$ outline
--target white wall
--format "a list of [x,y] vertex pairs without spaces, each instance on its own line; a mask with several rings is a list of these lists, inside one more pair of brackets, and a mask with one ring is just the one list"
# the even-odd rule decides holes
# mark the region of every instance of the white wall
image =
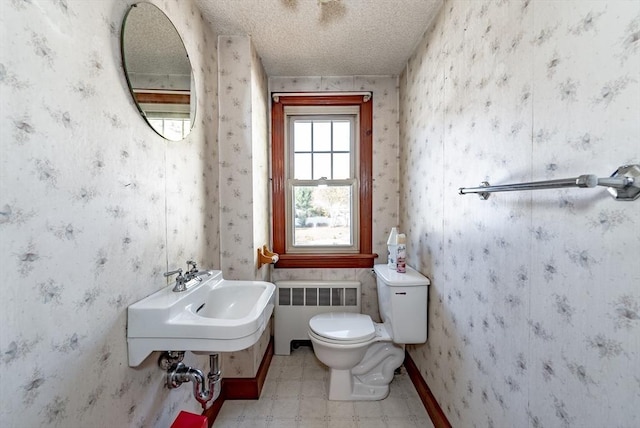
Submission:
[[[168,426],[180,409],[200,411],[189,385],[173,392],[164,388],[164,374],[156,367],[157,354],[135,369],[127,367],[126,307],[168,284],[161,274],[193,258],[204,267],[219,268],[218,202],[216,39],[190,1],[155,1],[173,21],[184,40],[194,69],[199,106],[193,131],[185,141],[173,144],[162,139],[142,120],[129,93],[121,64],[119,30],[130,1],[105,0],[99,1],[63,1],[1,2],[0,9],[0,266],[2,274],[0,322],[1,426],[44,426],[76,427],[97,426]],[[186,362],[206,369],[207,361],[189,355]]]
[[457,187],[473,187],[485,180],[493,184],[571,177],[590,172],[606,177],[622,163],[640,163],[640,1],[447,1],[434,25],[416,49],[400,79],[400,113],[400,227],[408,232],[408,262],[432,278],[428,343],[409,351],[453,426],[524,427],[630,427],[640,425],[640,269],[640,231],[637,214],[640,202],[616,202],[602,189],[571,189],[493,194],[487,202],[474,195],[458,196]]

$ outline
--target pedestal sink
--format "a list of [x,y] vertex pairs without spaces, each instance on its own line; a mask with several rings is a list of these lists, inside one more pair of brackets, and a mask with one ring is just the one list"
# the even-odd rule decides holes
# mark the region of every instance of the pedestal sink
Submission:
[[173,284],[129,306],[127,335],[129,366],[136,367],[153,351],[188,351],[207,354],[236,351],[248,348],[257,342],[267,325],[273,311],[275,285],[270,282],[223,280],[221,271],[208,271],[197,284],[190,286],[186,291],[173,292]]

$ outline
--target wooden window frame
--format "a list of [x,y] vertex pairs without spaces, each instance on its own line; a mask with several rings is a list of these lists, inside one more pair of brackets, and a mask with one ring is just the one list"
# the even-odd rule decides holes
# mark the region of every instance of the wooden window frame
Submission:
[[[280,96],[274,97],[272,105],[272,181],[273,251],[279,254],[279,261],[275,264],[275,268],[371,268],[377,255],[372,252],[372,206],[373,174],[372,170],[373,140],[372,123],[373,117],[371,96],[357,95],[310,95]],[[357,106],[360,112],[359,147],[359,251],[355,253],[286,253],[286,179],[285,160],[287,156],[285,139],[286,117],[285,110],[286,106]]]
[[137,103],[160,104],[179,104],[190,105],[190,93],[169,93],[147,92],[143,90],[134,90],[134,96]]

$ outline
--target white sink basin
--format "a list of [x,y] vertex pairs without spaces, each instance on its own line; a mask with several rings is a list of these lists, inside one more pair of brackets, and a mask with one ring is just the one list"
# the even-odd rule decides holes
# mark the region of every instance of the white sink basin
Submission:
[[221,271],[208,271],[211,273],[202,277],[202,281],[191,286],[184,292],[173,292],[171,285],[128,307],[128,328],[127,332],[129,363],[131,367],[138,366],[152,351],[191,351],[197,353],[231,352],[248,348],[257,342],[267,325],[273,311],[275,285],[268,282],[223,280]]

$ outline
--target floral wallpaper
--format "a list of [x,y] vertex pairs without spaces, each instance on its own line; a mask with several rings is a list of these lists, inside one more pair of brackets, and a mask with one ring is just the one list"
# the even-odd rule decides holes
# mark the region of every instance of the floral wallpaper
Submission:
[[[129,93],[121,63],[119,28],[131,0],[25,1],[3,1],[0,5],[0,232],[0,264],[3,275],[0,298],[4,305],[0,313],[1,425],[6,427],[169,426],[179,410],[200,411],[189,386],[171,392],[164,388],[164,375],[156,366],[157,354],[150,357],[137,369],[127,365],[126,306],[168,285],[162,274],[192,259],[204,267],[219,268],[217,126],[217,60],[215,35],[190,0],[154,1],[172,20],[185,43],[194,71],[199,106],[193,131],[186,140],[175,144],[159,137],[140,116]],[[207,359],[187,355],[187,363],[206,369]]]
[[[269,167],[270,163],[269,150],[270,145],[269,122],[269,112],[270,104],[268,90],[268,77],[262,65],[260,58],[252,43],[251,46],[252,66],[251,70],[252,118],[252,151],[251,155],[253,175],[253,220],[254,249],[261,248],[264,244],[269,247],[271,226],[270,211],[270,172]],[[269,266],[264,266],[253,276],[260,280],[270,280],[270,270]],[[254,263],[257,267],[257,251],[253,250],[255,256]]]
[[[259,57],[248,36],[218,36],[219,68],[219,125],[220,199],[220,236],[223,243],[221,253],[221,268],[226,279],[244,279],[269,280],[269,267],[257,268],[257,249],[269,244],[269,193],[268,156],[267,77]],[[253,347],[237,352],[222,354],[221,368],[225,376],[238,377],[255,377],[272,333],[269,327]]]
[[[386,263],[387,247],[386,243],[391,227],[397,226],[398,218],[398,176],[399,172],[398,159],[398,78],[394,76],[322,76],[318,77],[269,77],[269,92],[303,92],[372,91],[373,108],[373,251],[380,256],[373,263]],[[379,321],[376,286],[375,278],[370,269],[272,269],[271,281],[299,279],[344,280],[356,280],[362,283],[362,312],[371,316],[374,320]]]
[[484,202],[475,195],[457,195],[458,187],[476,187],[482,180],[497,184],[571,177],[588,173],[607,176],[623,164],[640,162],[640,2],[636,1],[446,1],[440,15],[415,50],[400,79],[400,227],[408,233],[408,262],[432,279],[429,309],[429,338],[427,344],[410,348],[411,354],[453,427],[638,427],[640,423],[640,269],[637,258],[640,253],[639,202],[615,202],[604,189],[566,189],[497,193]]
[[257,249],[268,244],[269,212],[267,187],[268,179],[267,148],[269,144],[267,137],[268,124],[267,107],[267,78],[260,60],[248,36],[219,36],[218,41],[219,62],[220,108],[219,128],[221,199],[224,203],[220,206],[221,241],[226,243],[220,257],[225,279],[268,279],[268,268],[257,269]]
[[[151,1],[165,11],[183,38],[193,66],[198,97],[197,123],[187,139],[176,144],[162,139],[140,117],[128,91],[121,64],[119,34],[122,19],[132,0],[13,1],[0,3],[0,265],[5,280],[0,292],[0,350],[2,426],[169,426],[179,410],[200,411],[188,386],[168,392],[154,354],[138,368],[127,367],[126,307],[166,285],[162,273],[194,258],[203,267],[222,268],[226,278],[287,279],[355,279],[363,282],[363,312],[378,320],[375,280],[369,269],[256,269],[256,251],[268,238],[268,91],[373,91],[374,108],[374,250],[385,263],[387,233],[397,224],[408,236],[408,263],[430,277],[429,338],[426,345],[410,347],[411,354],[453,426],[632,427],[640,425],[640,288],[638,202],[616,202],[602,189],[572,189],[494,194],[488,201],[457,194],[457,187],[570,177],[589,172],[604,177],[624,163],[640,163],[640,2],[635,0],[585,1],[501,0],[447,1],[400,76],[267,77],[248,36],[217,39],[190,0]],[[223,355],[224,376],[253,376],[268,342],[267,334],[251,350]],[[206,369],[207,359],[187,354],[187,363]]]

